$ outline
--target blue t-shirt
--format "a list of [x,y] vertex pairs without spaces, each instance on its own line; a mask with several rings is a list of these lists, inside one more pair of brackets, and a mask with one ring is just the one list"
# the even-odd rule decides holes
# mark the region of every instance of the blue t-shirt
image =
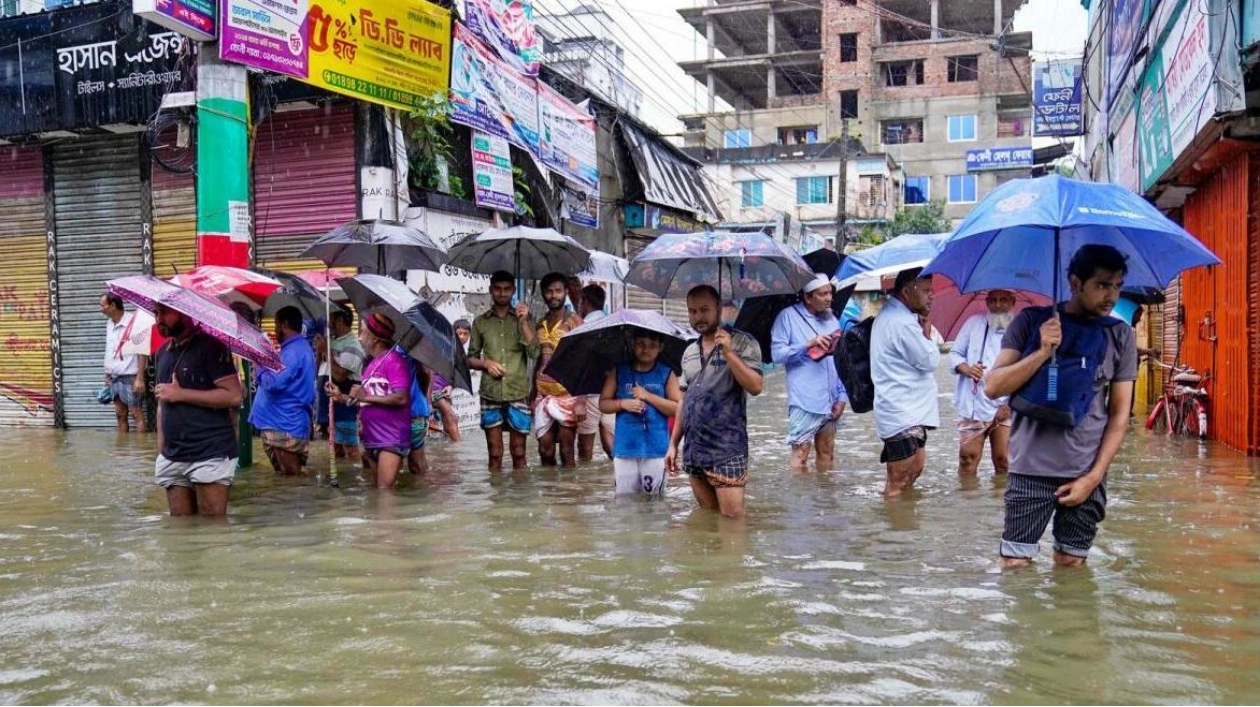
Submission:
[[431,416],[431,409],[427,390],[421,390],[419,372],[420,364],[409,356],[399,347],[394,348],[404,356],[410,365],[411,375],[411,418]]
[[[650,403],[643,414],[624,411],[616,413],[616,419],[613,454],[614,458],[663,458],[668,450],[669,438],[667,418]],[[628,362],[617,366],[615,398],[619,400],[633,399],[632,391],[633,385],[640,385],[651,393],[662,397],[666,397],[666,385],[671,372],[669,367],[659,362],[648,372],[635,371]]]

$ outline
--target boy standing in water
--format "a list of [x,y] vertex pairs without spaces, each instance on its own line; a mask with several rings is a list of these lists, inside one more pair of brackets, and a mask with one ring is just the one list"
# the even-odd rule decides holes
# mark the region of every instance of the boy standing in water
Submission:
[[669,367],[658,361],[663,342],[660,335],[640,331],[632,339],[633,359],[629,362],[620,364],[607,375],[600,399],[600,411],[605,414],[616,414],[613,454],[616,494],[644,493],[649,496],[663,495],[666,484],[664,458],[669,446],[668,418],[675,415],[682,397],[679,381]]

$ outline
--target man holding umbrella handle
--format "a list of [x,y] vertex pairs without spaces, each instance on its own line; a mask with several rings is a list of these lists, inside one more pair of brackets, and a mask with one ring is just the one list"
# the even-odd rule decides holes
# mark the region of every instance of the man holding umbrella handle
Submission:
[[[1056,349],[1064,343],[1065,318],[1076,331],[1088,327],[1107,328],[1105,349],[1098,360],[1074,357],[1063,365],[1097,366],[1088,411],[1068,427],[1016,412],[1012,434],[1010,472],[1004,497],[1006,513],[1000,552],[1003,567],[1025,566],[1038,554],[1040,537],[1053,518],[1054,562],[1062,566],[1084,565],[1105,512],[1107,472],[1127,433],[1132,392],[1137,370],[1137,356],[1132,328],[1115,325],[1109,315],[1119,296],[1128,267],[1124,254],[1111,246],[1090,244],[1079,249],[1068,267],[1072,298],[1055,308],[1053,317],[1032,307],[1019,314],[1006,332],[994,369],[987,376],[983,392],[991,398],[1016,394],[1055,356]],[[1074,394],[1060,390],[1065,399]]]
[[493,307],[474,320],[467,353],[468,368],[485,372],[480,385],[481,407],[481,424],[486,436],[490,469],[500,469],[503,457],[503,427],[508,428],[513,469],[526,468],[526,439],[532,428],[532,416],[528,401],[530,391],[529,362],[539,356],[540,347],[527,304],[521,303],[513,309],[510,302],[515,294],[515,277],[506,271],[497,271],[491,276],[490,293]]

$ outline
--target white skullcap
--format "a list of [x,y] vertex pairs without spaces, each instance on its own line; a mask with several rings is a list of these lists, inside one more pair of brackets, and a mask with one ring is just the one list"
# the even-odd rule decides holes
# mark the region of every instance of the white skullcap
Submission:
[[830,278],[824,274],[816,273],[814,278],[802,288],[804,293],[808,294],[824,286],[829,286],[831,282]]

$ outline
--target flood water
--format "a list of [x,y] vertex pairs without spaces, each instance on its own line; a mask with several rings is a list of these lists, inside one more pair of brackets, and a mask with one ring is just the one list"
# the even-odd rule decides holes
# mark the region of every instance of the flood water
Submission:
[[[1086,570],[1056,570],[1044,559],[1030,570],[1001,573],[995,567],[1003,485],[985,464],[978,480],[960,481],[954,470],[955,434],[940,430],[929,439],[930,463],[916,494],[886,503],[870,415],[852,416],[841,432],[836,473],[793,475],[785,468],[783,379],[776,373],[750,411],[755,455],[746,524],[729,523],[696,508],[684,483],[675,483],[661,502],[613,501],[610,464],[489,475],[479,432],[459,444],[432,444],[432,476],[387,493],[369,489],[348,469],[338,490],[308,479],[278,479],[262,464],[239,474],[226,524],[171,520],[152,479],[153,440],[121,440],[106,431],[0,430],[5,456],[0,475],[0,702],[9,703],[1153,703],[1260,703],[1260,486],[1255,463],[1222,447],[1132,432],[1111,474],[1109,515]],[[947,393],[941,398],[945,430],[953,430]]]

